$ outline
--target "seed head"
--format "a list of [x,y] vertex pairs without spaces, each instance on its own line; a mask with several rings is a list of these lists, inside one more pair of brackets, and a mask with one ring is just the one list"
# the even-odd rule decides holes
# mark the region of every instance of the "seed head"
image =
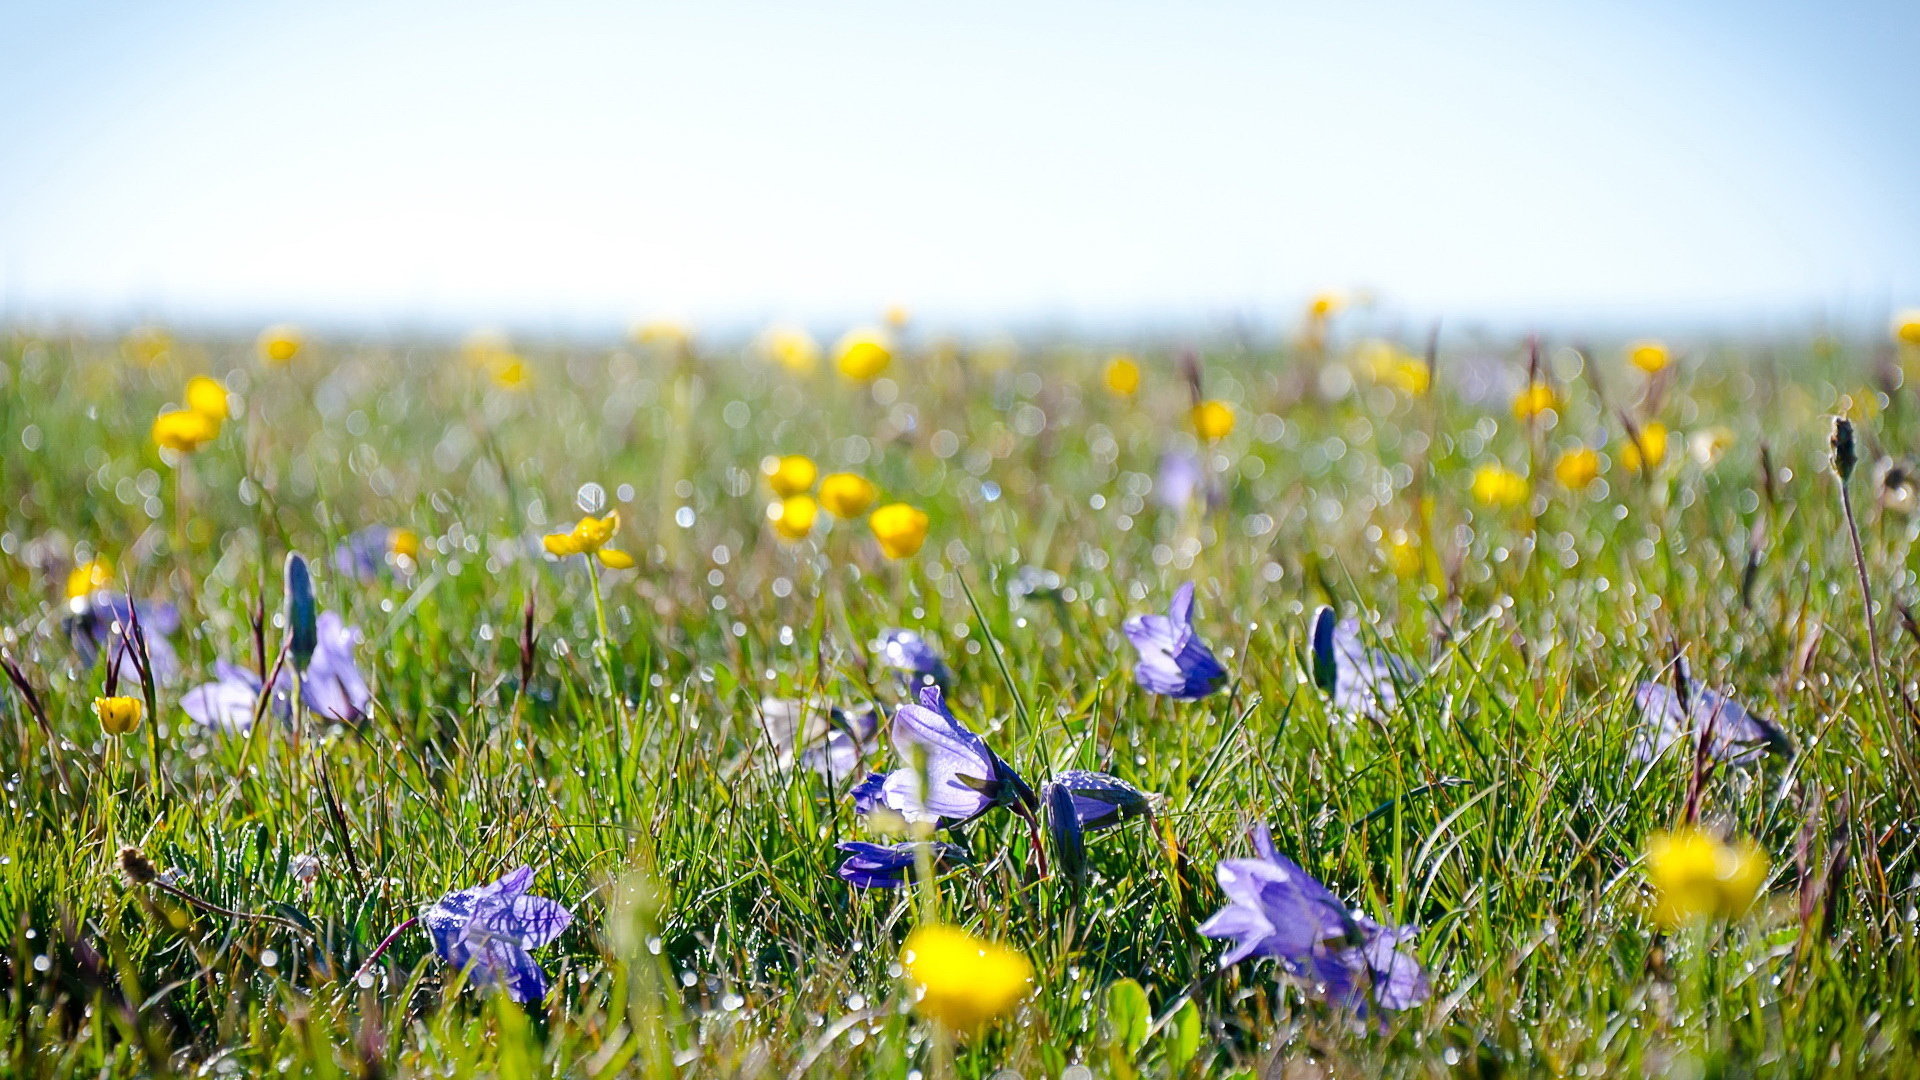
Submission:
[[157,878],[157,872],[153,864],[136,846],[122,847],[119,857],[121,868],[131,883],[138,885],[149,884]]
[[1843,482],[1849,480],[1857,462],[1857,455],[1852,421],[1844,417],[1835,416],[1830,441],[1831,463],[1834,470]]

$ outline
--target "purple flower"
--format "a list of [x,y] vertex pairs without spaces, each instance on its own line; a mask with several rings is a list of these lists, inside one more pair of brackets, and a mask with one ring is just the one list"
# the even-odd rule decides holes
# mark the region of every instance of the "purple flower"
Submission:
[[1201,461],[1193,453],[1182,451],[1169,451],[1161,457],[1154,493],[1156,500],[1170,510],[1183,513],[1206,482]]
[[179,677],[181,666],[177,654],[168,637],[179,628],[179,611],[173,604],[132,600],[126,594],[100,589],[91,594],[72,598],[64,627],[81,669],[91,670],[104,649],[109,651],[109,664],[117,663],[123,677],[137,677],[130,636],[133,616],[137,615],[156,685],[167,685]]
[[[837,849],[850,855],[836,871],[841,878],[857,888],[895,888],[904,885],[914,866],[919,842],[910,841],[891,845],[881,845],[867,842],[851,841],[836,845]],[[966,850],[956,844],[935,841],[932,845],[932,855],[936,869],[942,869],[952,864],[966,861]]]
[[[226,733],[245,735],[251,730],[260,693],[261,679],[254,671],[234,665],[223,659],[215,662],[216,681],[194,687],[181,698],[181,707],[195,723]],[[287,683],[284,674],[276,685],[276,691],[270,704],[275,714],[283,718],[289,714]]]
[[341,723],[357,722],[367,716],[373,696],[364,677],[355,664],[354,652],[361,639],[359,629],[347,625],[337,613],[329,611],[320,614],[317,621],[317,646],[302,681],[302,696],[308,708],[320,716]]
[[857,814],[867,815],[884,806],[884,791],[887,778],[886,774],[874,772],[868,774],[866,778],[852,788],[850,792]]
[[949,686],[952,673],[934,648],[916,631],[901,629],[891,629],[884,632],[872,647],[887,665],[902,672],[911,686],[916,689],[926,685]]
[[911,822],[966,822],[997,806],[1018,804],[1029,811],[1037,805],[1037,798],[1023,780],[991,751],[980,737],[964,727],[945,708],[942,694],[938,686],[926,686],[921,689],[921,704],[903,705],[894,717],[891,730],[895,750],[906,765],[887,775],[881,789],[881,803]]
[[1140,655],[1135,670],[1136,681],[1147,691],[1183,700],[1202,698],[1220,689],[1226,680],[1226,671],[1204,643],[1200,641],[1192,626],[1194,584],[1188,582],[1176,591],[1168,615],[1145,615],[1132,617],[1124,623],[1123,630]]
[[844,708],[819,698],[805,700],[763,697],[759,715],[761,729],[777,754],[776,763],[783,771],[797,765],[814,771],[836,786],[856,775],[876,749],[880,715],[872,705],[860,704]]
[[1680,678],[1687,683],[1687,702],[1684,710],[1674,689],[1663,683],[1641,682],[1634,693],[1641,721],[1628,751],[1635,760],[1650,762],[1676,744],[1683,744],[1689,754],[1703,732],[1708,732],[1707,751],[1713,758],[1737,766],[1756,766],[1768,752],[1791,755],[1792,743],[1778,726],[1754,714],[1728,696],[1689,680],[1682,666]]
[[1057,775],[1049,786],[1055,790],[1064,791],[1070,799],[1077,822],[1084,831],[1091,832],[1111,827],[1151,812],[1151,800],[1146,794],[1126,782],[1108,774],[1085,770],[1068,770]]
[[1073,794],[1069,789],[1056,783],[1047,786],[1044,797],[1047,825],[1055,855],[1055,862],[1061,873],[1071,882],[1079,884],[1084,882],[1087,871],[1083,823]]
[[534,873],[529,866],[520,866],[489,885],[448,893],[422,912],[421,922],[431,937],[435,951],[447,964],[470,971],[473,984],[503,986],[511,999],[525,1004],[543,999],[549,986],[546,973],[527,951],[550,942],[572,922],[571,912],[555,901],[525,894]]
[[1249,957],[1273,957],[1287,973],[1324,1000],[1366,1016],[1369,1003],[1388,1011],[1405,1009],[1427,998],[1431,989],[1417,960],[1400,947],[1417,935],[1416,926],[1386,927],[1350,910],[1295,863],[1276,852],[1264,825],[1253,830],[1256,858],[1222,860],[1216,877],[1229,903],[1199,928],[1201,935],[1229,940],[1232,945],[1219,961],[1224,968]]
[[1397,705],[1401,690],[1419,681],[1420,673],[1412,663],[1384,650],[1367,648],[1362,642],[1357,620],[1337,620],[1332,607],[1322,607],[1316,614],[1312,628],[1312,664],[1315,683],[1332,698],[1335,709],[1346,716],[1382,717]]

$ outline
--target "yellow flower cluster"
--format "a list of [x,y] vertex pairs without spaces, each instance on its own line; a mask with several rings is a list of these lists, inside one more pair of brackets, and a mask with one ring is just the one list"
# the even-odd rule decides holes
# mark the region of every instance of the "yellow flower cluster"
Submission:
[[1029,993],[1033,974],[1032,964],[1020,952],[944,923],[920,926],[905,940],[900,963],[915,993],[914,1008],[923,1015],[958,1034],[973,1034],[1012,1009]]
[[548,534],[543,539],[543,546],[547,552],[559,558],[575,555],[592,555],[609,568],[626,569],[636,565],[633,556],[623,551],[607,546],[620,526],[619,512],[615,511],[603,517],[583,516],[569,532]]
[[222,384],[208,376],[196,376],[189,380],[185,388],[186,408],[162,411],[152,426],[151,436],[156,445],[181,454],[193,453],[219,436],[223,422],[231,416],[228,395]]
[[767,507],[767,518],[777,534],[784,540],[797,541],[810,536],[821,509],[842,520],[853,520],[866,513],[879,497],[879,488],[866,478],[847,472],[830,474],[818,480],[818,499],[812,494],[819,471],[817,465],[804,455],[767,456],[760,468],[775,498]]

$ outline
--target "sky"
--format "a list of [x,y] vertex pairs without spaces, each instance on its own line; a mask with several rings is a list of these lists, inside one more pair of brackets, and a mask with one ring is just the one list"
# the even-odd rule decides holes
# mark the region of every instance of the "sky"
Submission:
[[1920,5],[1898,2],[1564,2],[969,3],[325,3],[0,1],[0,318],[216,322],[287,319],[387,327],[490,323],[585,331],[663,315],[714,324],[867,319],[889,302],[953,325],[1132,326],[1289,317],[1313,291],[1366,290],[1409,316],[1521,321],[1802,325],[1819,318],[1874,323],[1920,297]]

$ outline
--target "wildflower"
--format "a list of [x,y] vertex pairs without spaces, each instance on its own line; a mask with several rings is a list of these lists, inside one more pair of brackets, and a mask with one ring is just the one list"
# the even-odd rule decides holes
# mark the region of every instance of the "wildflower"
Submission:
[[912,686],[937,685],[945,688],[951,681],[951,672],[934,648],[917,632],[904,629],[888,629],[871,646],[887,665],[905,674]]
[[902,949],[901,962],[916,993],[914,1005],[917,1011],[956,1033],[971,1034],[1014,1008],[1029,992],[1033,966],[1020,952],[974,936],[953,925],[936,924],[919,926],[908,938]]
[[284,614],[289,640],[288,651],[296,670],[305,671],[311,662],[313,654],[318,645],[315,598],[313,594],[310,571],[306,560],[296,552],[289,552],[284,563]]
[[230,417],[228,394],[224,386],[218,381],[206,376],[194,376],[187,384],[185,393],[188,406],[192,411],[199,413],[217,425]]
[[884,801],[886,774],[874,772],[852,787],[848,793],[854,804],[855,813],[866,816],[888,811]]
[[1767,857],[1752,840],[1743,838],[1731,844],[1694,825],[1656,834],[1647,841],[1646,870],[1656,894],[1654,917],[1671,930],[1705,919],[1732,919],[1744,913],[1754,902],[1771,868]]
[[518,391],[526,388],[532,378],[524,360],[517,355],[507,354],[497,358],[489,367],[488,377],[495,387],[508,391]]
[[93,708],[103,730],[109,735],[122,736],[130,733],[138,728],[144,716],[144,704],[139,698],[127,696],[103,697],[94,698]]
[[1626,356],[1633,366],[1650,375],[1658,373],[1670,365],[1672,358],[1670,349],[1662,342],[1655,340],[1643,340],[1629,345]]
[[1412,663],[1385,650],[1369,648],[1363,644],[1357,619],[1338,620],[1332,607],[1324,606],[1317,611],[1311,629],[1311,666],[1315,684],[1332,699],[1335,710],[1346,716],[1384,717],[1399,702],[1401,691],[1419,681],[1420,673]]
[[845,334],[835,345],[835,364],[841,374],[848,379],[865,382],[876,378],[888,368],[892,360],[892,349],[887,333],[872,329],[856,329]]
[[317,621],[317,647],[302,679],[302,699],[310,710],[327,719],[343,723],[357,722],[367,716],[372,702],[372,694],[354,659],[354,653],[361,641],[359,628],[347,625],[338,613],[327,611],[320,614]]
[[1084,826],[1076,809],[1072,791],[1056,785],[1049,785],[1042,791],[1042,801],[1045,808],[1047,825],[1055,856],[1055,864],[1067,879],[1076,884],[1083,882],[1087,871],[1085,852]]
[[376,524],[358,530],[335,548],[332,557],[332,564],[336,570],[364,581],[374,581],[383,566],[409,567],[417,558],[420,546],[420,537],[414,530],[402,527],[391,527]]
[[1907,346],[1920,347],[1920,309],[1907,309],[1897,314],[1893,326],[1893,338],[1897,343]]
[[173,346],[171,336],[165,329],[154,326],[142,326],[132,330],[122,342],[123,352],[137,363],[147,367],[156,366],[169,355]]
[[[134,646],[131,637],[136,617],[154,681],[163,686],[178,677],[181,662],[168,637],[179,628],[179,611],[172,604],[135,601],[125,594],[102,589],[70,597],[63,626],[81,669],[91,669],[105,649],[109,666],[116,665],[123,671],[135,670]],[[76,586],[75,575],[69,575],[69,592]]]
[[1397,528],[1386,536],[1381,557],[1388,570],[1400,578],[1412,578],[1419,574],[1424,564],[1419,536]]
[[911,321],[912,315],[910,310],[906,305],[899,303],[888,304],[883,313],[883,321],[891,328],[897,331],[905,328]]
[[1533,381],[1517,393],[1512,402],[1512,411],[1516,418],[1523,421],[1529,421],[1556,406],[1558,401],[1556,394],[1551,386],[1543,382]]
[[77,565],[68,575],[66,586],[68,600],[82,599],[107,588],[112,584],[114,570],[111,561],[104,557],[97,557]]
[[1337,312],[1346,302],[1340,294],[1329,291],[1323,291],[1310,297],[1307,307],[1307,315],[1310,319],[1318,321],[1327,319]]
[[[258,674],[222,659],[215,663],[215,681],[197,686],[187,692],[180,700],[181,707],[196,724],[227,734],[244,735],[251,731],[260,695],[262,681]],[[290,713],[290,702],[283,674],[269,703],[277,715],[284,717]]]
[[1634,472],[1644,473],[1661,464],[1666,455],[1668,443],[1668,432],[1665,426],[1657,421],[1648,421],[1638,427],[1637,432],[1631,435],[1621,449],[1620,457],[1623,464]]
[[1150,614],[1131,617],[1123,625],[1123,631],[1139,654],[1135,675],[1137,683],[1149,692],[1188,701],[1202,698],[1221,688],[1226,681],[1227,672],[1193,630],[1194,584],[1188,581],[1175,592],[1167,615]]
[[1219,964],[1223,969],[1249,957],[1273,957],[1285,972],[1323,1000],[1365,1016],[1370,1005],[1389,1011],[1404,1010],[1428,998],[1431,989],[1419,962],[1401,947],[1418,933],[1417,926],[1385,927],[1365,915],[1350,911],[1338,898],[1291,860],[1278,854],[1264,825],[1252,832],[1257,857],[1221,860],[1215,875],[1229,903],[1198,928],[1202,935],[1232,942]]
[[545,972],[527,951],[554,940],[572,921],[571,912],[553,900],[525,894],[534,873],[530,867],[521,866],[488,885],[448,893],[423,911],[420,918],[442,960],[458,969],[469,970],[473,984],[502,986],[512,1000],[523,1003],[540,1001],[549,987]]
[[894,748],[906,765],[887,775],[882,788],[882,803],[911,823],[965,823],[998,806],[1017,806],[1029,812],[1039,803],[1031,788],[985,744],[981,737],[966,728],[946,710],[939,687],[927,686],[920,690],[920,703],[903,705],[895,714],[890,730]]
[[767,328],[760,336],[756,344],[758,352],[764,357],[773,361],[794,375],[803,376],[810,375],[817,370],[822,350],[812,335],[803,328],[795,326],[775,325]]
[[1066,793],[1079,826],[1087,832],[1101,831],[1152,812],[1152,798],[1132,785],[1109,774],[1086,770],[1068,770],[1057,775],[1049,786],[1050,790]]
[[878,498],[879,490],[872,482],[856,474],[843,472],[827,475],[819,484],[819,502],[830,514],[843,520],[854,520],[867,512]]
[[914,870],[918,849],[931,842],[931,853],[936,871],[966,860],[966,849],[956,844],[943,842],[911,841],[890,845],[883,845],[867,842],[851,841],[837,844],[836,849],[849,855],[837,870],[838,876],[856,888],[897,888],[903,885]]
[[782,499],[811,491],[819,470],[812,460],[802,455],[769,456],[761,461],[761,470],[774,494]]
[[1736,435],[1728,428],[1721,425],[1692,433],[1688,440],[1688,450],[1691,457],[1702,467],[1712,467],[1736,442]]
[[818,505],[810,495],[798,494],[771,502],[767,509],[767,515],[777,534],[785,540],[794,541],[804,539],[810,534],[818,516]]
[[1219,400],[1208,400],[1199,403],[1192,409],[1191,418],[1196,433],[1205,441],[1216,442],[1229,436],[1235,428],[1236,416],[1231,405]]
[[799,700],[768,697],[761,701],[758,719],[764,735],[777,750],[777,765],[784,770],[798,765],[816,772],[830,783],[838,784],[853,776],[874,752],[879,726],[879,714],[872,705],[857,705],[845,708],[822,699]]
[[1636,686],[1635,699],[1639,723],[1628,752],[1638,761],[1651,761],[1678,744],[1689,755],[1704,732],[1707,736],[1707,752],[1711,757],[1740,767],[1758,764],[1768,752],[1791,755],[1792,743],[1777,725],[1752,713],[1729,696],[1691,681],[1683,661],[1679,669],[1679,680],[1687,686],[1685,708],[1674,689],[1662,682],[1645,681]]
[[1194,455],[1181,451],[1170,451],[1162,456],[1154,489],[1156,500],[1168,509],[1177,512],[1184,512],[1205,482],[1202,464]]
[[1511,508],[1524,503],[1530,491],[1526,477],[1494,462],[1478,467],[1472,476],[1471,489],[1475,499],[1490,506]]
[[899,559],[911,557],[921,549],[928,533],[930,520],[924,512],[905,503],[894,503],[878,508],[869,518],[870,527],[884,554],[890,558]]
[[163,411],[156,419],[151,430],[152,440],[159,446],[181,454],[191,454],[219,436],[221,425],[219,421],[193,409]]
[[301,332],[289,324],[278,324],[263,330],[257,342],[257,349],[262,359],[272,365],[283,365],[294,359],[303,350],[304,342]]
[[1571,491],[1581,491],[1590,486],[1598,477],[1600,470],[1600,460],[1598,452],[1586,447],[1577,447],[1563,452],[1555,461],[1553,472],[1556,482],[1561,486]]
[[635,564],[631,554],[607,546],[619,528],[620,520],[618,510],[603,517],[583,516],[569,532],[548,534],[542,540],[543,548],[552,555],[561,559],[576,554],[596,556],[604,565],[614,569],[630,568]]
[[1117,354],[1110,358],[1103,370],[1103,382],[1108,392],[1117,397],[1131,397],[1138,391],[1141,381],[1141,368],[1134,358],[1125,354]]
[[1397,388],[1413,397],[1424,396],[1431,388],[1432,371],[1425,361],[1412,355],[1390,342],[1374,339],[1361,344],[1358,349],[1358,356],[1365,371],[1374,380]]

